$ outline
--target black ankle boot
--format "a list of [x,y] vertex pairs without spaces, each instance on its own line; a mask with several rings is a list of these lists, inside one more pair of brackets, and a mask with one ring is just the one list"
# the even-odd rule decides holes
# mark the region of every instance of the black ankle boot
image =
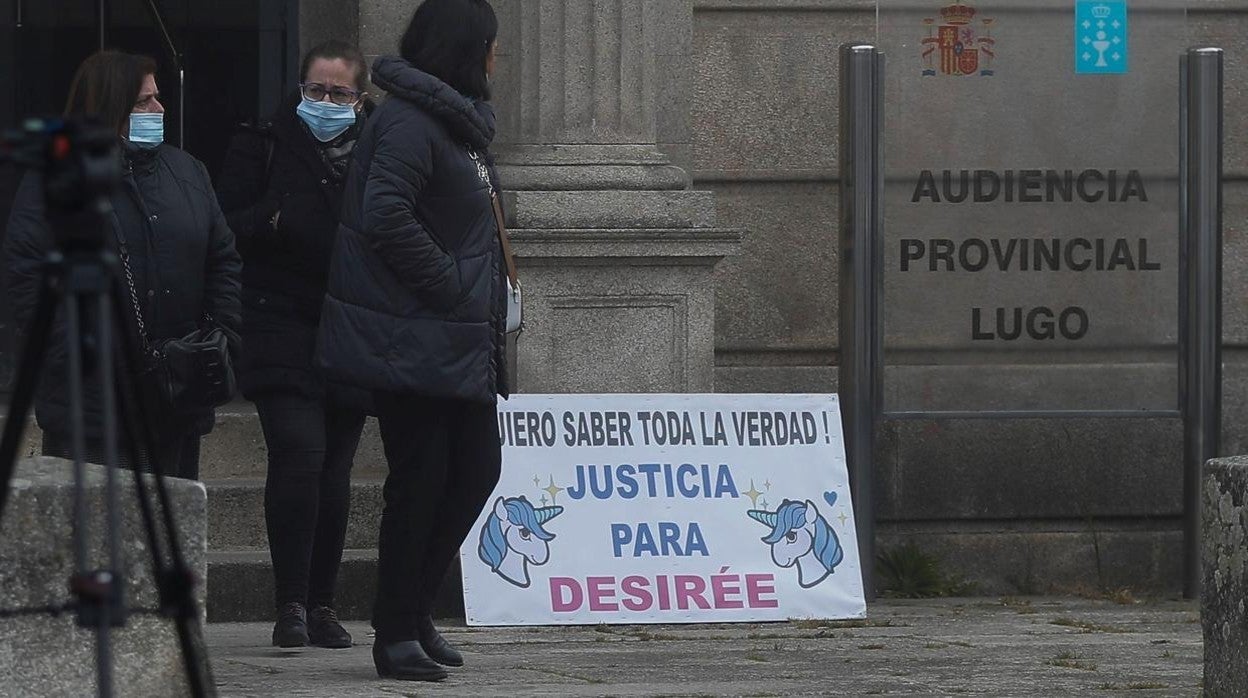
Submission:
[[413,681],[440,681],[448,677],[446,670],[430,658],[421,647],[421,643],[415,640],[400,641],[389,643],[378,637],[373,646],[372,653],[377,672],[379,677]]
[[272,644],[277,647],[290,648],[307,646],[309,640],[308,636],[307,617],[304,605],[295,601],[284,605],[279,612],[279,617],[275,625],[272,636]]
[[417,634],[421,645],[427,655],[442,666],[461,667],[465,664],[462,654],[446,641],[434,625],[430,616],[422,616],[418,619],[417,628]]

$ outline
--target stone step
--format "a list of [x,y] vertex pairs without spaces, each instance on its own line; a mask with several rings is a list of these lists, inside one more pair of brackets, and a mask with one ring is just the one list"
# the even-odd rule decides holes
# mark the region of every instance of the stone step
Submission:
[[[219,480],[235,478],[264,478],[267,471],[267,451],[259,418],[252,403],[239,400],[218,409],[214,430],[203,438],[201,445],[201,480]],[[368,418],[354,462],[353,476],[369,479],[384,479],[387,469],[382,445],[375,418]],[[19,457],[32,457],[39,454],[42,434],[33,417],[28,419]],[[7,416],[0,409],[0,423]]]
[[[222,550],[207,552],[207,618],[209,622],[237,622],[270,621],[275,620],[273,572],[268,550]],[[369,620],[376,589],[377,549],[348,549],[344,554],[338,578],[335,607],[342,620]],[[459,563],[458,558],[452,565],[443,584],[433,612],[437,618],[464,617],[464,611]]]
[[[263,478],[267,470],[267,452],[259,419],[253,404],[239,401],[218,409],[215,430],[204,438],[201,447],[201,480],[219,480],[233,478]],[[376,420],[368,418],[354,462],[353,475],[366,478],[384,478],[387,469]]]
[[[205,481],[208,492],[208,532],[210,550],[267,550],[269,545],[264,514],[264,480],[256,478]],[[362,478],[353,480],[351,487],[351,507],[349,516],[346,543],[346,548],[363,549],[376,547],[382,507],[382,480]]]

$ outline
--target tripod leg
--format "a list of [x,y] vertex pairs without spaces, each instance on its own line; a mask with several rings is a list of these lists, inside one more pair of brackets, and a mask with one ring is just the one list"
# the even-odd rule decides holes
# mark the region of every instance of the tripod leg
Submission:
[[73,532],[75,565],[77,572],[84,572],[87,568],[87,538],[86,521],[87,515],[83,484],[85,476],[85,442],[82,347],[76,339],[81,336],[79,299],[73,294],[65,296],[65,307],[67,334],[70,339],[67,343],[71,447],[71,454],[74,472],[73,506],[74,518]]
[[[117,488],[117,468],[120,464],[116,418],[115,380],[113,359],[111,303],[107,293],[109,287],[105,281],[93,299],[96,306],[96,337],[98,341],[97,368],[101,399],[105,470],[105,499],[107,568],[100,576],[104,578],[107,595],[100,604],[100,615],[98,619],[97,660],[102,666],[111,666],[111,628],[125,625],[126,617],[123,598],[125,582],[121,572],[119,542],[121,526]],[[101,686],[106,681],[101,671]]]
[[[163,467],[158,458],[149,458],[153,471],[153,483],[160,504],[170,561],[166,566],[151,502],[137,456],[133,471],[137,496],[153,561],[153,571],[159,587],[162,609],[174,619],[191,695],[197,698],[216,695],[215,685],[203,640],[198,611],[193,594],[195,579],[186,564],[177,535],[177,529],[163,476]],[[120,413],[135,454],[152,454],[155,440],[151,422],[147,417],[147,408],[130,381],[119,381]],[[124,375],[135,375],[125,367],[141,358],[134,338],[122,323],[119,333],[121,348],[120,365]],[[115,290],[111,296],[117,321],[125,317],[125,309],[120,300],[124,296]]]
[[25,428],[25,422],[28,417],[44,362],[58,302],[61,274],[59,268],[53,273],[54,263],[48,263],[45,282],[41,288],[32,322],[28,330],[28,337],[18,366],[17,379],[8,411],[2,439],[0,443],[0,519],[2,519],[8,495],[9,484],[16,467],[17,458]]
[[121,589],[120,570],[119,535],[121,524],[118,507],[117,480],[116,469],[120,464],[116,414],[115,377],[113,360],[111,302],[107,295],[102,294],[97,297],[97,335],[99,339],[99,379],[103,412],[103,431],[106,485],[107,525],[108,536],[107,549],[109,568],[114,574],[115,582]]
[[[83,332],[83,297],[72,290],[63,298],[67,328],[68,380],[70,409],[71,445],[74,475],[72,536],[74,549],[75,571],[71,579],[71,587],[78,597],[78,624],[83,627],[94,627],[96,634],[97,695],[101,698],[112,698],[112,668],[111,631],[107,593],[101,594],[101,589],[108,589],[113,579],[106,573],[92,572],[88,566],[88,554],[90,530],[85,493],[85,418],[83,345],[92,343],[90,337]],[[75,272],[70,271],[71,285],[80,282]]]

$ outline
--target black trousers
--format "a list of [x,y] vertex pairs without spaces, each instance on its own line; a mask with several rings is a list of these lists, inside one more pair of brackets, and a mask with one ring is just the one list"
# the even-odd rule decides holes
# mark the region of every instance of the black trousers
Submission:
[[342,556],[350,506],[350,473],[365,419],[362,413],[333,406],[325,401],[292,392],[263,395],[255,400],[268,450],[268,468],[264,500],[266,524],[275,580],[275,602],[278,608],[294,601],[311,607],[324,606],[333,607],[336,582]]
[[389,472],[384,487],[384,507],[379,538],[378,591],[372,620],[379,641],[390,642],[415,639],[416,618],[431,613],[438,590],[455,556],[497,484],[501,469],[501,453],[495,405],[457,400],[377,394],[375,400]]
[[[199,467],[201,438],[197,433],[175,435],[163,439],[155,445],[155,453],[161,465],[163,473],[168,476],[197,480],[199,476]],[[44,432],[41,449],[42,455],[67,459],[72,459],[72,444],[70,435]],[[85,443],[85,461],[95,463],[102,463],[105,459],[103,438],[88,438]],[[132,468],[136,459],[124,440],[120,440],[118,445],[120,461],[117,465],[127,469]],[[144,471],[150,471],[150,467],[145,467]]]

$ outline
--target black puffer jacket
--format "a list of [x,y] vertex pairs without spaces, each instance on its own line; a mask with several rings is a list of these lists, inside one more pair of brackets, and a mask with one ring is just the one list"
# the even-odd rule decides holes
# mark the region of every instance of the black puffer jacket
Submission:
[[490,402],[507,393],[504,353],[505,283],[489,188],[482,180],[473,153],[483,157],[494,136],[494,114],[485,103],[474,103],[444,83],[397,58],[383,56],[373,67],[373,81],[391,94],[365,125],[349,172],[318,342],[319,362],[332,379],[385,392]]
[[[297,92],[285,102],[267,125],[243,130],[233,141],[218,178],[217,194],[231,228],[235,232],[244,261],[243,280],[243,352],[239,365],[239,385],[244,395],[251,399],[268,392],[293,390],[315,398],[325,396],[325,382],[315,373],[312,359],[342,199],[344,178],[337,176],[321,152],[319,145],[295,112],[301,97]],[[334,402],[365,409],[367,397],[342,386],[333,386]],[[357,138],[364,120],[362,116],[341,139]],[[276,230],[269,222],[279,212]]]
[[[234,238],[220,209],[205,167],[190,155],[174,147],[162,145],[150,151],[124,146],[125,174],[121,191],[111,196],[115,214],[106,233],[108,245],[115,249],[118,230],[126,241],[148,335],[153,341],[185,336],[208,316],[234,334],[240,325],[240,283],[241,261],[234,247]],[[43,260],[51,240],[43,216],[42,184],[39,175],[29,172],[23,179],[14,203],[4,244],[10,297],[18,327],[27,328],[35,309]],[[67,436],[70,430],[68,405],[66,325],[59,313],[36,400],[36,416],[43,430]],[[167,432],[206,434],[213,426],[211,410],[188,415],[162,415],[157,427]],[[85,398],[87,435],[97,437],[101,434],[99,394],[94,382],[88,382]],[[134,320],[129,293],[123,300],[130,323]]]

